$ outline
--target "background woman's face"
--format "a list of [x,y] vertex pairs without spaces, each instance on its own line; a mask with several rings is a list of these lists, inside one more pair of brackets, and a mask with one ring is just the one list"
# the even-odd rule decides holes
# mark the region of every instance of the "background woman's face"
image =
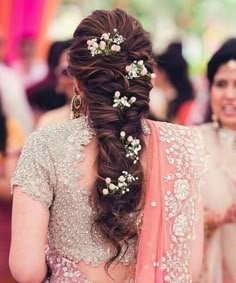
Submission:
[[73,80],[69,74],[67,70],[68,66],[68,62],[67,51],[64,51],[60,57],[58,65],[55,70],[55,72],[57,80],[57,88],[58,92],[64,93],[67,97],[69,101],[71,100],[74,94],[73,92],[73,88],[74,84]]
[[[215,75],[214,78],[210,93],[211,95],[211,104],[213,112],[217,117],[221,124],[225,127],[236,130],[236,65],[236,61],[232,62],[226,63],[220,66]],[[234,62],[235,64],[229,64]]]

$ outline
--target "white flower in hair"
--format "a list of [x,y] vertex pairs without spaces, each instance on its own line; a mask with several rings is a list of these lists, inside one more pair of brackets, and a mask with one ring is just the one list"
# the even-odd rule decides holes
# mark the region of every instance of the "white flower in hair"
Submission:
[[131,137],[133,136],[127,136],[129,137],[125,138],[126,134],[123,130],[120,134],[120,139],[123,144],[126,151],[126,157],[127,157],[133,160],[133,163],[136,164],[139,159],[139,152],[142,148],[140,142],[140,140],[136,138]]
[[88,51],[89,49],[92,56],[93,56],[101,54],[104,55],[108,55],[116,53],[121,51],[121,46],[120,46],[125,40],[125,38],[121,35],[119,33],[116,28],[115,30],[114,28],[114,36],[110,36],[112,35],[109,33],[103,33],[101,37],[98,39],[99,38],[94,38],[87,41],[88,49]]
[[97,42],[97,39],[95,38],[87,41],[88,48],[90,51],[92,56],[94,56],[100,54],[101,54],[102,51]]
[[150,73],[145,66],[143,60],[138,60],[140,61],[134,60],[130,65],[126,66],[125,71],[126,69],[127,75],[125,76],[129,79],[141,78],[141,77],[149,79],[153,78],[153,73]]
[[[118,193],[124,194],[130,191],[129,186],[129,184],[139,179],[138,177],[135,177],[127,172],[128,171],[122,171],[122,173],[119,177],[117,181],[117,184],[112,183],[110,178],[108,176],[105,180],[106,184],[106,189],[105,187],[102,191],[103,195],[106,195]],[[108,180],[109,182],[106,181]]]
[[127,96],[121,96],[120,92],[118,91],[116,91],[113,98],[113,107],[117,107],[121,110],[123,111],[126,108],[130,108],[132,104],[136,101],[136,97],[131,97],[129,100]]

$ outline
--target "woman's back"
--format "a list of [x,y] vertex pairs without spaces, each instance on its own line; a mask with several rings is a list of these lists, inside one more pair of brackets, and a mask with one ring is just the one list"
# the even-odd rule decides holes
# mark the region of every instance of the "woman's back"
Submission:
[[[46,207],[51,209],[49,224],[48,243],[50,248],[47,251],[47,259],[53,272],[50,282],[57,282],[65,277],[77,274],[78,280],[85,280],[80,270],[87,274],[89,281],[98,282],[113,282],[109,277],[104,270],[104,266],[109,259],[116,254],[111,242],[110,245],[98,229],[93,226],[95,210],[91,207],[90,196],[95,181],[96,171],[96,138],[94,138],[94,132],[88,126],[84,117],[52,127],[44,128],[34,133],[29,140],[26,146],[27,155],[19,163],[20,172],[18,171],[12,181],[15,184],[23,186],[23,191],[42,203]],[[129,266],[135,259],[136,240],[131,240],[129,248],[125,255],[120,257],[121,261],[125,267],[116,267],[117,278],[116,282],[124,282],[124,276],[128,272]],[[59,270],[62,278],[56,278]],[[45,172],[41,172],[41,166],[45,167]],[[127,249],[124,244],[123,253]],[[65,264],[69,270],[63,269]],[[135,217],[135,215],[130,215],[130,217]]]
[[[104,237],[98,227],[93,225],[96,212],[91,202],[90,196],[95,182],[96,170],[97,143],[94,131],[89,127],[85,118],[83,117],[51,127],[43,128],[32,134],[27,143],[12,182],[16,185],[22,186],[22,190],[36,200],[41,202],[45,207],[50,209],[47,256],[47,261],[52,273],[49,282],[59,282],[58,280],[65,282],[114,282],[105,271],[105,265],[116,252],[113,245]],[[146,178],[145,189],[147,189],[147,184],[150,174],[160,174],[174,184],[165,185],[159,184],[162,188],[159,193],[157,187],[158,198],[162,203],[156,208],[155,198],[151,204],[154,210],[153,218],[159,218],[158,223],[162,223],[179,236],[188,227],[184,227],[189,221],[195,223],[195,215],[186,210],[194,199],[187,200],[190,188],[186,187],[187,179],[192,177],[193,172],[187,169],[188,164],[186,159],[188,152],[183,151],[184,146],[180,147],[184,140],[191,139],[187,128],[180,127],[162,123],[147,122],[143,121],[143,134],[145,135],[146,149],[143,154],[142,161]],[[128,242],[123,242],[121,254],[117,260],[109,269],[109,273],[116,282],[130,282],[134,279],[135,265],[137,253],[137,236]],[[161,148],[163,143],[170,147],[165,156],[159,155],[152,157],[160,163],[157,169],[163,173],[153,172],[153,165],[147,164],[149,150],[157,152],[156,144]],[[160,140],[156,140],[155,149],[149,142],[151,131],[149,126],[151,123],[158,132]],[[142,212],[134,212],[127,215],[127,223],[132,219],[139,228]],[[181,170],[176,168],[175,160],[170,154],[174,154],[176,159],[186,171],[178,181],[172,174],[181,174]],[[166,221],[164,216],[160,217],[156,209],[165,209],[173,218],[170,222]],[[173,252],[173,247],[183,251],[183,247],[173,242],[169,252]],[[165,166],[164,159],[174,165],[172,169]],[[195,142],[187,146],[188,151],[199,142]],[[186,251],[191,248],[186,246],[184,258],[188,256]],[[181,224],[181,217],[188,221]],[[197,157],[192,153],[192,162]],[[181,255],[177,260],[182,265]],[[167,234],[161,241],[166,241]],[[166,204],[162,197],[166,196]],[[170,193],[174,188],[175,194]],[[163,256],[167,252],[163,250]],[[197,195],[197,190],[193,193]]]

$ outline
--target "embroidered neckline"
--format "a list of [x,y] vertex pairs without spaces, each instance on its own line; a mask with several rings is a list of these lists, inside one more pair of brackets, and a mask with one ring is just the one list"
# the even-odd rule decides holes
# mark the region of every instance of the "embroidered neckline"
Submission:
[[218,136],[219,136],[220,142],[224,143],[225,144],[226,144],[231,147],[235,150],[236,150],[236,131],[231,129],[223,128],[219,128],[217,132]]
[[151,130],[146,120],[147,119],[142,118],[141,120],[141,124],[144,135],[150,135],[151,134]]

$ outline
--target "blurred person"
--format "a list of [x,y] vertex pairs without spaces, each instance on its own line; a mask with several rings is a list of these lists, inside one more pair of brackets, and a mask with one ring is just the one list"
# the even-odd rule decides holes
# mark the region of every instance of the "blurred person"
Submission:
[[11,230],[11,219],[12,197],[10,191],[10,179],[15,169],[18,158],[22,147],[24,142],[24,136],[23,131],[17,122],[11,119],[5,117],[1,107],[1,102],[0,105],[0,282],[5,283],[16,282],[13,278],[10,273],[8,261],[9,255],[10,246]]
[[[168,281],[189,283],[196,278],[201,267],[202,238],[203,232],[201,203],[199,189],[203,167],[201,159],[201,145],[195,130],[180,126],[146,120],[143,118],[149,110],[149,93],[152,87],[152,77],[153,61],[150,55],[152,49],[150,35],[144,31],[139,22],[122,10],[116,9],[111,11],[97,10],[83,20],[75,30],[73,43],[69,50],[69,63],[68,70],[74,81],[75,95],[72,100],[74,118],[64,123],[39,129],[30,136],[24,148],[12,181],[13,189],[13,226],[10,259],[11,272],[19,282],[71,282],[136,283],[145,282],[152,283]],[[45,240],[48,232],[48,245],[45,256]]]
[[209,103],[209,92],[208,81],[204,73],[200,75],[192,78],[193,85],[194,89],[195,97],[192,112],[191,110],[189,121],[193,121],[192,125],[199,125],[205,122],[205,119]]
[[[36,127],[40,123],[41,125],[41,118],[46,112],[50,110],[59,108],[60,109],[64,109],[64,107],[68,102],[67,94],[63,93],[63,88],[57,86],[58,82],[57,83],[56,69],[59,63],[59,60],[64,50],[65,50],[71,45],[71,40],[64,41],[58,41],[53,43],[49,49],[48,60],[49,71],[47,77],[42,81],[27,90],[28,98],[34,110],[36,123]],[[69,101],[70,104],[70,98]],[[51,112],[54,113],[54,111]]]
[[0,26],[0,62],[3,63],[4,63],[5,49],[5,38],[2,30]]
[[182,55],[182,47],[181,43],[172,43],[164,53],[155,56],[155,60],[156,64],[155,69],[156,76],[153,80],[154,87],[150,94],[150,113],[152,118],[184,125],[189,125],[193,123],[190,118],[193,107],[194,95],[194,90],[188,74],[188,66],[186,61]]
[[67,40],[65,41],[56,41],[52,43],[49,49],[47,61],[49,71],[47,77],[43,80],[38,83],[27,90],[27,95],[30,102],[33,108],[38,110],[43,113],[46,111],[54,109],[63,106],[67,101],[65,94],[57,92],[56,87],[57,82],[56,79],[55,70],[59,62],[59,59],[63,51],[69,47],[71,43],[71,40]]
[[208,151],[210,155],[209,160],[209,167],[207,177],[207,183],[203,191],[203,196],[205,211],[205,247],[204,268],[200,282],[207,283],[236,283],[236,177],[236,38],[228,41],[219,48],[209,61],[207,69],[207,75],[210,87],[210,102],[211,122],[205,124],[199,127],[206,145]]
[[67,68],[68,70],[68,51],[64,50],[59,58],[59,62],[56,68],[55,69],[55,74],[57,82],[56,83],[56,89],[58,93],[63,93],[66,95],[67,99],[67,103],[63,106],[59,108],[50,111],[46,113],[40,118],[38,122],[37,127],[41,127],[55,124],[67,121],[71,118],[71,102],[74,95],[74,83],[72,78],[69,74]]
[[33,130],[34,119],[29,105],[26,96],[23,86],[19,77],[15,71],[4,63],[5,49],[5,41],[2,32],[0,28],[0,97],[3,111],[5,115],[13,118],[19,121],[24,130],[27,135]]
[[19,41],[18,46],[19,54],[19,58],[12,62],[12,66],[17,72],[22,80],[25,90],[42,80],[47,76],[48,70],[46,63],[36,57],[36,39],[35,35],[31,34],[23,34]]

